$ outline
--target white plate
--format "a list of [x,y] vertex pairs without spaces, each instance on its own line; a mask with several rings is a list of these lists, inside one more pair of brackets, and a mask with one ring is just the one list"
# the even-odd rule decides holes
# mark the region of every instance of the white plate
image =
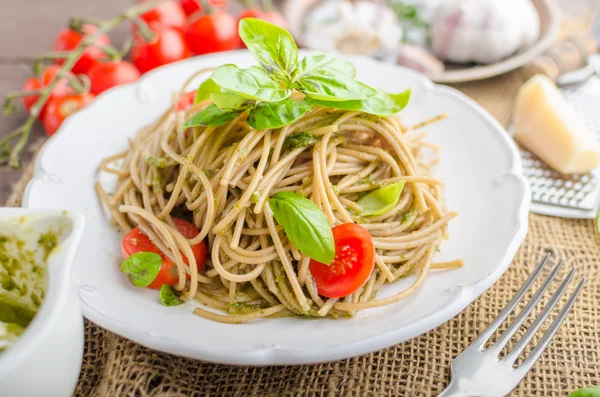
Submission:
[[[136,83],[118,87],[98,97],[92,105],[68,119],[58,134],[49,140],[37,161],[35,177],[26,191],[24,206],[38,208],[58,208],[76,211],[85,215],[87,226],[76,261],[74,275],[85,316],[99,325],[148,347],[175,354],[220,363],[264,365],[312,363],[340,359],[367,353],[408,340],[445,322],[457,314],[495,282],[506,269],[526,234],[529,193],[521,168],[517,149],[503,128],[478,105],[454,89],[435,85],[418,73],[364,58],[353,58],[360,80],[395,93],[411,86],[413,94],[410,104],[402,114],[409,124],[442,113],[448,113],[448,119],[431,126],[429,141],[442,146],[441,160],[434,173],[445,181],[448,207],[461,213],[450,225],[450,240],[444,243],[436,256],[437,260],[464,259],[467,265],[460,270],[432,273],[418,292],[398,304],[362,311],[355,318],[347,320],[265,319],[241,325],[229,325],[209,321],[191,314],[194,303],[173,307],[160,306],[157,291],[133,288],[119,270],[121,236],[109,224],[92,187],[98,163],[104,158],[126,148],[126,142],[138,129],[158,117],[170,103],[172,94],[193,73],[202,68],[228,63],[248,66],[254,63],[246,50],[194,58],[158,69],[146,75]],[[380,291],[380,297],[405,288],[413,281],[410,277]]]

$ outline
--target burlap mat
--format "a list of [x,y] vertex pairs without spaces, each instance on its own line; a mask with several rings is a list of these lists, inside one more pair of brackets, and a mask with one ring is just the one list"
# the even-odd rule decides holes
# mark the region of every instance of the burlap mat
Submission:
[[[529,233],[511,266],[500,280],[462,313],[444,325],[408,342],[364,356],[324,364],[287,367],[239,367],[210,364],[156,352],[120,337],[89,322],[85,322],[85,350],[82,370],[75,396],[179,397],[188,396],[280,396],[284,395],[369,396],[382,395],[405,396],[436,396],[448,383],[450,362],[461,351],[485,328],[521,285],[543,251],[550,250],[569,259],[567,267],[575,264],[579,269],[578,274],[587,276],[588,280],[579,300],[545,353],[512,395],[519,396],[563,396],[576,388],[600,384],[600,238],[593,221],[571,220],[532,215],[529,219]],[[475,99],[505,125],[509,122],[513,98],[523,78],[516,72],[490,80],[460,85],[459,89]],[[23,190],[32,173],[30,166],[17,185],[8,205],[20,205]],[[199,329],[198,338],[210,338]]]

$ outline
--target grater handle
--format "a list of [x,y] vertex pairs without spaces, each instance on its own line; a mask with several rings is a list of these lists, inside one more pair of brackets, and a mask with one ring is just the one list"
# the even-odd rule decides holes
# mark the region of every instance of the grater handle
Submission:
[[583,34],[573,35],[555,44],[547,51],[543,54],[539,56],[523,68],[522,72],[526,80],[536,74],[543,74],[555,81],[559,75],[568,72],[584,67],[587,63],[588,56],[598,52],[598,43],[594,37],[588,33]]

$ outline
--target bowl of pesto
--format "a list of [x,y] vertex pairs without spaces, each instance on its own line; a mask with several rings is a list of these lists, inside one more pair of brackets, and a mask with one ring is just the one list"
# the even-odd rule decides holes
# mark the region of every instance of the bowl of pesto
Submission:
[[71,270],[73,259],[83,231],[83,216],[56,210],[36,210],[16,208],[0,208],[0,396],[24,397],[33,396],[59,397],[72,395],[80,372],[83,348],[83,320],[76,292],[71,280]]

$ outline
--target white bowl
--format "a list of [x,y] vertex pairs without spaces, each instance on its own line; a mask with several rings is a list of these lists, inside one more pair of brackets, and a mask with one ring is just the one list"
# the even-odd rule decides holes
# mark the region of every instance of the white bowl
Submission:
[[[48,142],[38,158],[34,177],[25,194],[24,205],[33,208],[45,207],[64,208],[84,214],[87,224],[74,272],[74,277],[85,316],[99,325],[148,347],[167,352],[199,359],[232,364],[269,365],[301,364],[333,360],[363,354],[405,341],[438,326],[456,315],[497,280],[508,266],[526,234],[530,195],[515,144],[498,122],[473,101],[454,89],[436,85],[418,72],[360,57],[352,57],[360,80],[391,92],[400,92],[408,87],[412,89],[411,102],[400,114],[409,125],[443,113],[448,113],[448,119],[427,127],[428,141],[441,147],[441,160],[433,173],[446,182],[447,207],[460,215],[449,224],[450,240],[443,243],[435,259],[440,261],[462,258],[466,264],[464,268],[443,272],[432,272],[418,291],[402,302],[384,307],[361,311],[355,318],[344,320],[284,318],[280,319],[264,319],[243,324],[222,324],[194,316],[191,310],[200,303],[191,302],[175,307],[160,306],[157,291],[134,288],[120,271],[122,236],[109,222],[93,188],[98,165],[102,159],[127,148],[127,139],[134,136],[138,129],[156,119],[170,105],[172,96],[190,76],[201,69],[231,63],[244,67],[256,64],[247,51],[234,51],[192,58],[160,68],[146,74],[136,83],[117,87],[98,96],[93,104],[69,118]],[[411,285],[413,276],[387,286],[379,292],[378,297],[388,296]],[[114,178],[104,176],[101,181],[109,191],[114,187]]]
[[51,210],[35,210],[16,208],[0,208],[0,230],[4,233],[17,235],[29,246],[36,247],[41,233],[62,229],[57,246],[47,260],[48,272],[46,295],[35,317],[17,341],[0,354],[0,397],[63,397],[72,395],[80,372],[83,350],[83,320],[79,303],[71,275],[73,260],[83,232],[84,217],[63,211]]

